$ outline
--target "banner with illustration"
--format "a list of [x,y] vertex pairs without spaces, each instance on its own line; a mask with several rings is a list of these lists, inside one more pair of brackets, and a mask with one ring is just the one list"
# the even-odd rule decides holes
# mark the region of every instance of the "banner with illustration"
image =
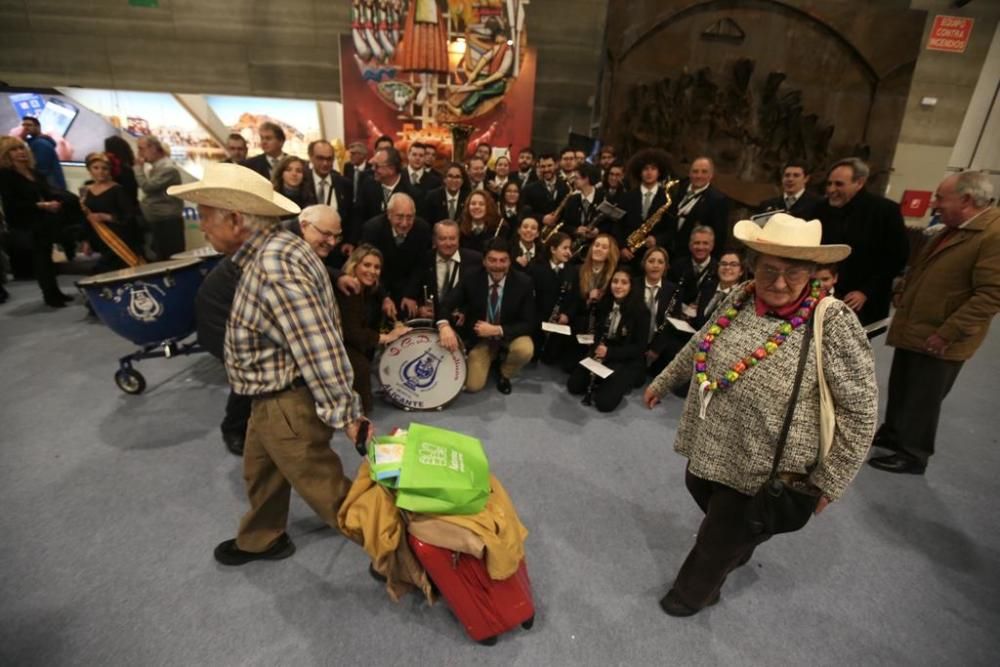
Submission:
[[283,129],[286,139],[283,149],[285,153],[305,157],[309,143],[323,137],[317,101],[274,98],[207,95],[205,99],[210,109],[229,130],[240,134],[247,140],[249,157],[261,153],[258,131],[260,124],[266,121],[274,122]]
[[341,38],[341,67],[345,140],[372,143],[381,134],[391,135],[400,149],[417,140],[435,147],[439,160],[451,159],[451,125],[472,126],[469,149],[484,141],[496,149],[517,148],[531,144],[536,54],[528,46],[525,17],[527,0],[352,0],[352,33]]

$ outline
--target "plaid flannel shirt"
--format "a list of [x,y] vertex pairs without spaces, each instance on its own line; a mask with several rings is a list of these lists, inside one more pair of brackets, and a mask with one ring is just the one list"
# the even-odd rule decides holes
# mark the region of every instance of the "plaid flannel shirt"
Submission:
[[288,388],[296,377],[301,377],[311,391],[319,418],[334,428],[341,428],[362,416],[360,397],[352,390],[353,373],[342,341],[339,316],[330,279],[320,259],[303,239],[275,225],[255,233],[231,259],[243,271],[227,324],[225,343],[225,358],[228,377],[234,392],[252,396]]

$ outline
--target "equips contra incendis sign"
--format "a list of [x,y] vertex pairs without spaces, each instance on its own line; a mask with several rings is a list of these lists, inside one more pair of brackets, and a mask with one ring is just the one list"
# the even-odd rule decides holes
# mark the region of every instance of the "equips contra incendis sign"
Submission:
[[934,20],[926,49],[957,53],[962,53],[966,50],[975,19],[942,15],[937,15]]

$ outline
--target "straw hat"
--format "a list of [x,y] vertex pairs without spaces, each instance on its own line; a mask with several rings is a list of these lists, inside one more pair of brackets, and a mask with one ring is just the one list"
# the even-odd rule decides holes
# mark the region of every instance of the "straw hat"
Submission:
[[172,186],[167,189],[167,194],[200,204],[226,210],[262,216],[277,217],[300,213],[300,207],[288,198],[274,191],[272,183],[253,170],[235,164],[225,163],[211,163],[206,165],[202,180],[192,183]]
[[742,220],[736,223],[733,230],[734,237],[755,251],[765,254],[790,259],[811,261],[821,264],[837,263],[847,257],[851,252],[851,247],[843,244],[821,244],[822,234],[822,223],[818,220],[807,221],[784,213],[777,213],[769,218],[763,227],[750,220]]

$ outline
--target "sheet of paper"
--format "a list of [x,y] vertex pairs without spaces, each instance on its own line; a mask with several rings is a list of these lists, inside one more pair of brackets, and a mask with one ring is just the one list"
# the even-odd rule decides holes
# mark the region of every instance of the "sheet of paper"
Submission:
[[592,345],[594,342],[594,338],[593,334],[577,334],[576,339],[579,344],[584,345]]
[[696,333],[696,330],[692,327],[686,321],[671,317],[666,318],[670,323],[675,328],[679,331],[687,333]]
[[589,357],[586,357],[579,362],[582,366],[602,379],[606,378],[611,375],[614,371],[610,368],[595,360]]
[[568,325],[549,322],[542,322],[541,327],[542,331],[568,336],[572,335],[571,327]]
[[597,207],[597,211],[615,221],[622,219],[627,212],[606,200]]

